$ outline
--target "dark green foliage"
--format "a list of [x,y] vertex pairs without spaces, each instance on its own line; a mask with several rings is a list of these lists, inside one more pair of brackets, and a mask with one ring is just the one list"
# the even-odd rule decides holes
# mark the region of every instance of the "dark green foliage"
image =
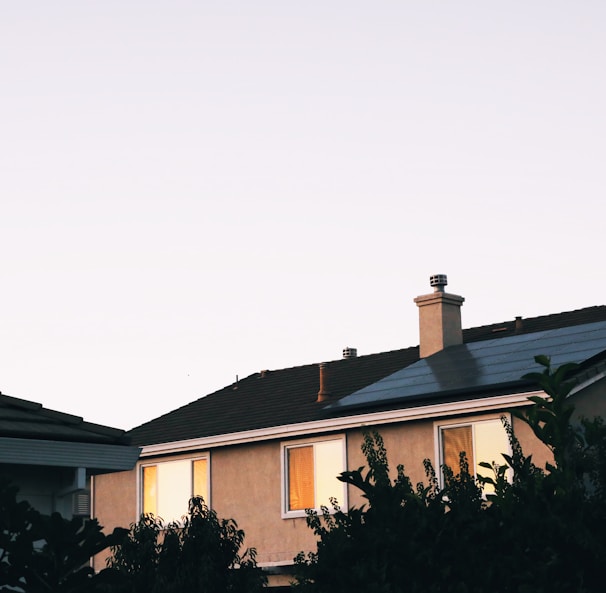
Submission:
[[[254,548],[239,555],[245,536],[233,520],[220,519],[197,497],[190,501],[189,512],[181,524],[163,525],[161,521],[151,516],[145,516],[129,530],[117,528],[110,536],[104,535],[97,521],[77,518],[66,520],[57,513],[48,516],[40,514],[25,501],[18,502],[16,498],[17,488],[0,479],[0,591],[15,591],[23,593],[255,593],[265,587],[266,579],[256,564]],[[96,574],[90,565],[90,558],[111,546],[113,554],[107,568]]]
[[33,556],[33,539],[32,535],[34,516],[34,511],[26,501],[17,502],[16,496],[18,489],[7,480],[0,478],[0,590],[4,589],[2,585],[11,586],[16,585],[22,575],[21,570],[22,565]]
[[111,549],[113,553],[107,564],[125,577],[124,585],[111,591],[127,593],[255,593],[265,587],[266,579],[256,564],[256,550],[247,548],[241,556],[240,551],[244,541],[244,533],[232,519],[219,519],[214,511],[208,508],[201,498],[195,497],[190,500],[188,515],[182,518],[182,522],[164,525],[160,519],[150,515],[143,516],[138,523],[133,524],[123,540]]
[[119,576],[113,570],[105,570],[96,575],[88,563],[91,557],[117,542],[122,533],[117,529],[109,536],[104,535],[97,521],[78,518],[67,520],[57,513],[48,516],[39,513],[25,501],[16,501],[17,488],[5,480],[0,480],[0,591],[20,591],[26,593],[92,593],[102,585],[115,582]]
[[[463,455],[458,469],[443,468],[445,487],[440,488],[430,461],[425,461],[427,483],[413,486],[400,465],[395,480],[390,479],[386,451],[379,433],[365,434],[363,448],[369,467],[342,473],[339,479],[361,490],[369,504],[343,512],[335,503],[332,511],[308,512],[308,524],[319,538],[316,552],[295,558],[298,573],[293,587],[305,593],[350,593],[356,591],[379,593],[484,593],[488,591],[519,593],[590,593],[604,591],[603,567],[606,563],[606,428],[600,419],[573,424],[573,408],[567,398],[572,386],[566,380],[574,366],[569,364],[552,371],[548,358],[536,357],[546,370],[531,376],[547,392],[547,399],[531,398],[533,404],[524,413],[514,412],[553,453],[554,461],[539,469],[523,452],[509,424],[503,420],[511,442],[512,455],[503,455],[507,465],[490,467],[493,477],[474,479]],[[492,484],[495,492],[482,497],[481,484]]]

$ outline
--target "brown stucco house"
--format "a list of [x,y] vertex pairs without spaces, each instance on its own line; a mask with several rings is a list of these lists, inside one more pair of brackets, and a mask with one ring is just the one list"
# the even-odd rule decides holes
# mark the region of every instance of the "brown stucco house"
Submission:
[[[354,349],[346,349],[341,360],[257,373],[129,431],[134,444],[143,448],[135,469],[94,477],[94,513],[106,528],[133,523],[142,512],[151,512],[171,521],[186,512],[188,498],[193,494],[202,495],[220,516],[234,518],[245,532],[247,545],[257,547],[259,564],[268,572],[270,586],[288,586],[294,555],[314,548],[314,536],[305,523],[305,508],[317,508],[334,495],[343,508],[363,502],[358,493],[335,479],[340,472],[365,465],[360,448],[364,432],[372,428],[381,431],[393,467],[403,462],[413,482],[424,480],[423,459],[430,458],[436,467],[455,458],[460,450],[465,450],[475,471],[480,461],[499,461],[510,446],[499,418],[513,408],[528,405],[527,396],[542,393],[520,376],[536,369],[535,354],[551,355],[554,366],[570,361],[581,363],[573,396],[581,413],[590,416],[604,413],[606,357],[606,305],[563,313],[510,321],[463,330],[461,324],[462,297],[445,292],[446,276],[432,276],[433,292],[414,299],[419,308],[420,346],[358,357]],[[536,440],[526,425],[509,416],[521,445],[539,465],[548,459],[548,451]]]
[[131,470],[138,460],[140,449],[130,444],[130,437],[122,430],[87,422],[80,417],[49,409],[36,402],[0,394],[0,477],[6,479],[19,488],[18,498],[27,501],[42,514],[57,512],[68,519],[74,516],[90,517],[90,483],[92,476],[118,471]]

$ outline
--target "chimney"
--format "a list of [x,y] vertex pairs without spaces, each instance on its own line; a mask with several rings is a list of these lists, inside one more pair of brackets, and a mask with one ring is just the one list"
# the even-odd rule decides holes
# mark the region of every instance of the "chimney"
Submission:
[[329,386],[330,376],[330,372],[327,363],[319,363],[319,371],[320,385],[317,399],[316,401],[320,402],[325,401],[329,398],[331,394]]
[[464,297],[444,292],[444,288],[447,284],[447,276],[443,274],[438,274],[430,277],[430,285],[435,288],[433,293],[417,297],[413,300],[419,308],[420,350],[420,357],[424,358],[442,350],[449,346],[462,343],[461,307],[464,301]]

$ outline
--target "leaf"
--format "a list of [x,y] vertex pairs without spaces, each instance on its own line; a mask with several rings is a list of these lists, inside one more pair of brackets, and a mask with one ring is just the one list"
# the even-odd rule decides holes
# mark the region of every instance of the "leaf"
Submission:
[[550,361],[550,357],[543,355],[538,355],[534,357],[535,362],[547,368],[549,368],[551,363]]

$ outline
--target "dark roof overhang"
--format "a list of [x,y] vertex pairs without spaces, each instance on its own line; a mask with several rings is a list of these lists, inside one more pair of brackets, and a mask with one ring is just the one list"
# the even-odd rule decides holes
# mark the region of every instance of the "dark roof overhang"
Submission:
[[84,467],[92,474],[104,473],[110,471],[123,471],[132,469],[138,460],[141,449],[134,446],[79,442],[57,441],[0,437],[0,464],[6,464],[59,467]]

